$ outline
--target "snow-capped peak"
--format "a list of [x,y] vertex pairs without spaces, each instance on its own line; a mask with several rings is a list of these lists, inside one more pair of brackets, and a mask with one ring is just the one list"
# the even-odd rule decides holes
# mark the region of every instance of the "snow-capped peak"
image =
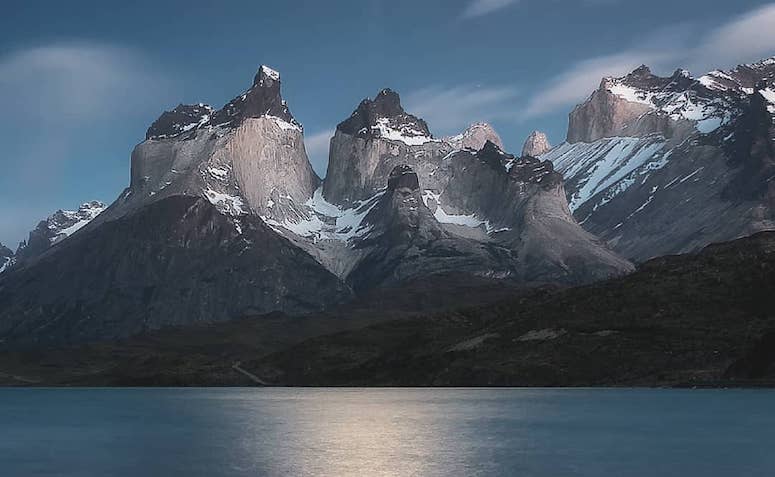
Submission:
[[363,100],[349,118],[338,125],[337,129],[343,133],[362,138],[379,138],[403,143],[410,146],[418,146],[434,140],[425,121],[406,112],[401,105],[399,94],[387,88],[380,91],[373,100],[368,98]]
[[695,80],[686,70],[679,69],[671,77],[661,77],[653,75],[648,68],[641,67],[624,77],[604,79],[601,88],[628,102],[644,105],[659,113],[668,115],[671,119],[692,121],[699,132],[706,134],[710,133],[729,122],[733,107],[727,94],[731,92],[735,96],[743,95],[744,91],[729,73],[715,70]]
[[280,79],[280,73],[277,71],[265,65],[261,65],[260,68],[259,73],[275,81],[279,81]]
[[56,212],[46,220],[46,226],[50,232],[49,238],[52,244],[61,240],[71,235],[82,228],[106,209],[106,205],[99,201],[91,201],[81,205],[76,211],[60,210]]

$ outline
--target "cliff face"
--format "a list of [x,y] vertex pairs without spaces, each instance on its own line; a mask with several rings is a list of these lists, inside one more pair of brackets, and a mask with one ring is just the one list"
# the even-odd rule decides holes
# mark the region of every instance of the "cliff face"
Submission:
[[331,144],[328,176],[323,184],[311,168],[304,148],[303,131],[280,95],[280,74],[262,66],[250,88],[218,111],[205,105],[181,105],[161,115],[131,155],[131,183],[109,208],[81,226],[78,232],[0,275],[0,341],[19,344],[65,344],[122,337],[163,326],[227,320],[277,311],[294,314],[323,309],[360,292],[451,272],[476,277],[507,279],[521,283],[582,283],[630,272],[631,264],[612,253],[580,227],[569,213],[561,178],[547,161],[507,154],[493,128],[478,122],[456,137],[435,139],[425,121],[402,110],[398,93],[383,89],[374,100],[364,100],[347,120],[340,123]]
[[262,66],[249,90],[216,112],[205,106],[175,108],[196,111],[175,122],[180,113],[166,113],[149,128],[146,141],[136,147],[132,155],[131,184],[115,208],[105,217],[114,217],[157,200],[176,195],[204,197],[220,207],[234,211],[238,208],[280,222],[290,218],[306,218],[303,204],[311,198],[320,181],[309,163],[304,146],[302,127],[295,120],[280,95],[280,75],[268,67]]
[[[604,78],[599,87],[588,100],[578,106],[569,114],[568,143],[593,142],[599,139],[618,136],[641,137],[657,133],[667,138],[688,133],[692,128],[692,121],[701,119],[702,114],[694,107],[697,102],[709,102],[713,99],[703,90],[691,90],[692,80],[684,70],[678,70],[670,77],[664,78],[653,75],[647,66],[641,66],[625,77],[619,78]],[[715,117],[709,110],[706,120]],[[687,95],[687,91],[692,91],[692,95]],[[710,126],[710,121],[704,127]]]
[[147,131],[146,140],[132,152],[130,185],[109,208],[81,226],[79,232],[20,262],[0,278],[0,340],[10,345],[64,344],[122,337],[163,326],[225,320],[275,311],[303,314],[352,297],[351,288],[312,257],[266,224],[289,220],[300,221],[310,217],[306,204],[320,184],[306,157],[301,128],[280,96],[280,74],[262,66],[250,88],[218,111],[204,105],[181,106],[163,114]]
[[775,76],[775,60],[771,59],[727,71],[713,71],[696,79],[681,69],[669,77],[658,77],[643,67],[622,78],[606,78],[588,100],[571,113],[567,141],[541,157],[551,161],[564,176],[571,208],[575,216],[587,230],[607,241],[615,250],[627,257],[638,261],[661,255],[692,251],[715,241],[724,241],[775,227],[771,189],[773,129],[775,98],[771,84]]

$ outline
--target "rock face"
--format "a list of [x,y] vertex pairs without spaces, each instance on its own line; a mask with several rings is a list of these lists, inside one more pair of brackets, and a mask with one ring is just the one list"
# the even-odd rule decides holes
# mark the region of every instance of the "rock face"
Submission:
[[163,326],[225,320],[271,312],[305,313],[349,299],[356,292],[451,272],[472,276],[509,279],[523,284],[546,283],[579,284],[629,272],[632,264],[614,254],[578,225],[569,212],[561,177],[549,162],[530,157],[520,159],[503,151],[500,140],[492,127],[478,122],[454,138],[436,139],[424,121],[402,110],[398,93],[385,89],[372,100],[364,100],[347,120],[340,123],[331,144],[328,176],[322,184],[311,168],[304,148],[303,131],[280,96],[280,74],[262,66],[250,88],[218,111],[205,105],[180,105],[154,122],[131,156],[131,182],[114,203],[70,237],[28,258],[0,277],[0,344],[66,344],[122,337]]
[[[685,70],[678,70],[670,77],[664,78],[653,75],[648,67],[642,66],[623,78],[604,78],[599,87],[586,102],[578,106],[570,113],[567,141],[571,143],[582,142],[592,142],[602,138],[617,136],[640,137],[658,133],[668,138],[692,128],[692,121],[705,121],[697,126],[702,129],[710,127],[723,117],[723,112],[717,109],[705,108],[714,98],[706,91],[699,88],[692,90],[693,81]],[[695,105],[703,105],[699,110]]]
[[501,139],[492,126],[486,123],[474,123],[462,133],[458,135],[446,138],[444,139],[455,149],[468,149],[479,150],[488,142],[495,144],[501,149],[504,149]]
[[271,220],[304,219],[303,204],[311,198],[320,181],[309,163],[304,146],[302,128],[294,118],[280,94],[280,74],[264,65],[259,70],[250,89],[217,111],[207,106],[179,106],[171,112],[166,112],[149,128],[146,141],[138,145],[132,153],[131,184],[106,216],[115,217],[158,200],[177,195],[205,197],[218,207],[230,213],[254,213]]
[[528,137],[523,145],[522,156],[538,157],[548,152],[551,150],[551,146],[545,133],[538,131],[533,131]]
[[483,276],[500,275],[507,276],[515,273],[517,259],[508,248],[455,235],[444,228],[424,203],[417,174],[409,166],[401,165],[394,168],[389,177],[386,191],[364,219],[369,232],[355,241],[355,248],[365,253],[347,278],[357,290],[376,286],[393,285],[416,278],[451,271],[475,274]]
[[623,78],[606,78],[586,102],[576,107],[571,114],[567,141],[541,157],[552,162],[564,176],[571,209],[587,230],[603,238],[619,253],[638,261],[661,255],[692,251],[713,242],[724,241],[775,227],[775,203],[772,182],[775,103],[775,58],[727,71],[714,71],[695,79],[682,69],[668,77],[657,77],[643,66]]
[[[309,255],[266,225],[277,221],[309,219],[306,205],[321,182],[311,168],[304,149],[303,132],[280,96],[280,75],[266,67],[261,67],[250,89],[217,111],[205,105],[181,106],[163,114],[148,130],[147,139],[132,152],[130,185],[109,208],[81,228],[77,234],[40,253],[39,249],[0,278],[0,342],[25,344],[68,343],[120,337],[165,325],[224,320],[279,310],[297,314],[349,299],[352,293],[348,286]],[[60,235],[42,234],[42,242]]]
[[85,226],[105,210],[107,205],[99,201],[91,201],[83,204],[75,211],[59,210],[39,223],[37,227],[29,233],[28,239],[21,243],[14,257],[14,262],[19,263],[31,259],[41,254],[54,245],[73,234]]

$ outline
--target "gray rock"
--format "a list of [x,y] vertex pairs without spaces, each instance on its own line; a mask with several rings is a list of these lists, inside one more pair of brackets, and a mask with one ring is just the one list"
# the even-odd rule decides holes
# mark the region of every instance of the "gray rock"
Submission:
[[767,100],[775,74],[775,58],[727,71],[714,71],[696,79],[681,69],[670,77],[660,78],[642,68],[622,78],[607,78],[589,100],[575,109],[571,116],[567,143],[557,146],[541,158],[552,161],[565,178],[569,200],[575,216],[587,230],[607,241],[612,248],[630,259],[641,261],[655,256],[693,251],[713,242],[724,241],[775,227],[772,178],[775,174],[772,146],[775,135],[775,104]]
[[470,126],[462,133],[453,137],[444,138],[444,141],[450,144],[455,149],[468,149],[479,150],[488,142],[495,144],[501,149],[505,149],[500,137],[492,126],[486,123],[475,123]]
[[57,243],[72,235],[84,227],[106,209],[106,205],[99,201],[91,201],[83,204],[75,211],[65,210],[60,209],[39,223],[36,228],[29,233],[28,239],[20,244],[14,257],[14,264],[20,264],[41,254]]
[[526,283],[583,283],[628,272],[632,268],[577,225],[568,209],[560,175],[553,171],[551,163],[533,158],[518,159],[502,151],[496,132],[479,123],[454,139],[435,139],[424,121],[403,111],[397,93],[384,89],[375,99],[362,102],[350,118],[340,124],[332,141],[328,176],[322,187],[305,154],[302,130],[280,96],[280,77],[275,71],[262,66],[250,89],[216,112],[205,106],[181,106],[161,115],[132,153],[130,185],[111,206],[78,231],[0,276],[0,338],[7,344],[67,344],[121,337],[163,326],[225,320],[268,312],[305,313],[345,300],[358,291],[451,272],[515,280]]
[[533,131],[528,137],[523,145],[522,156],[538,157],[548,152],[552,148],[545,133],[538,131]]

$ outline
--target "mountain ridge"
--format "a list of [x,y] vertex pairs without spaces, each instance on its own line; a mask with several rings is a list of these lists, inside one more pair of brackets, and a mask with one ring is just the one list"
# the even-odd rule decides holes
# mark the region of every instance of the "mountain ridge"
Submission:
[[586,229],[605,240],[614,250],[632,260],[640,261],[660,255],[691,251],[713,242],[728,240],[775,227],[771,186],[774,157],[773,150],[775,103],[768,99],[775,76],[775,59],[770,59],[724,71],[714,70],[696,79],[683,69],[668,77],[657,77],[644,66],[620,78],[604,78],[599,88],[569,115],[568,140],[540,157],[551,161],[564,176],[573,213]]

